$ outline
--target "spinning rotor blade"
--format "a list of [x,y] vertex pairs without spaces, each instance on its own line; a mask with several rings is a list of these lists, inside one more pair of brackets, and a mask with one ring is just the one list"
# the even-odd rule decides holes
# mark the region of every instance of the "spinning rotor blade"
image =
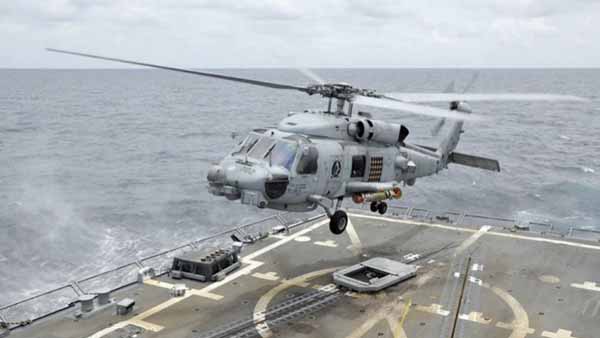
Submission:
[[297,70],[307,77],[319,84],[322,85],[326,84],[325,80],[324,80],[317,74],[313,71],[307,68],[296,68]]
[[403,102],[384,97],[383,98],[371,97],[359,95],[355,95],[352,100],[353,104],[355,104],[400,111],[419,115],[423,115],[444,118],[448,118],[458,120],[469,120],[473,121],[478,120],[482,119],[471,114],[468,114],[453,110],[445,109],[422,105]]
[[580,102],[584,101],[588,101],[588,99],[576,96],[569,95],[547,94],[540,93],[536,94],[502,93],[503,94],[485,93],[465,93],[461,94],[457,93],[405,93],[397,92],[395,93],[386,93],[384,96],[406,102],[442,102],[465,101],[473,102],[474,101],[576,101]]
[[141,62],[109,57],[64,50],[50,48],[46,48],[47,51],[66,54],[110,61],[154,68],[191,74],[238,82],[260,86],[278,89],[298,90],[303,92],[307,92],[307,88],[298,86],[256,80],[237,77],[208,72],[204,72],[181,68],[160,65]]

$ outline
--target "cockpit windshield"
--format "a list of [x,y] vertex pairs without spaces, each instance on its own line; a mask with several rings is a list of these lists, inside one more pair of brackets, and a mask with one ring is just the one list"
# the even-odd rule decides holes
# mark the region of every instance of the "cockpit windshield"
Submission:
[[298,148],[298,143],[255,134],[250,134],[239,144],[236,147],[232,153],[232,156],[243,154],[247,154],[247,157],[255,159],[268,161],[271,166],[280,166],[290,170],[294,162]]
[[270,152],[266,156],[269,161],[271,165],[284,167],[290,171],[294,161],[298,147],[296,143],[285,142],[283,141],[278,141],[274,146]]
[[265,156],[267,152],[275,142],[275,140],[271,138],[267,137],[261,137],[248,151],[248,157],[256,159],[263,159]]
[[235,155],[247,153],[257,142],[259,138],[259,136],[255,134],[249,134],[245,139],[236,146],[231,154],[232,156]]

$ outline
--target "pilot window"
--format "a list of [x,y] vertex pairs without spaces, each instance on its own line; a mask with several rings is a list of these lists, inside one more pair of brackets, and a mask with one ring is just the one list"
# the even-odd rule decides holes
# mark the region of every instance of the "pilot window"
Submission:
[[282,142],[280,141],[275,144],[265,156],[267,158],[269,158],[271,165],[284,167],[289,170],[290,170],[293,162],[296,156],[297,148],[297,143]]
[[298,163],[297,168],[297,174],[316,174],[318,167],[318,150],[314,147],[310,147],[303,149],[302,154]]
[[366,164],[366,156],[362,155],[357,155],[352,157],[352,162],[351,177],[364,177]]

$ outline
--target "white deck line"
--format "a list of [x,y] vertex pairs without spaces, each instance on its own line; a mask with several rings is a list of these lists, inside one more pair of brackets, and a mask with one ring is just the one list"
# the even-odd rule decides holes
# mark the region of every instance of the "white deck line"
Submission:
[[[600,250],[600,246],[588,244],[572,242],[563,240],[557,240],[553,239],[512,234],[489,231],[484,234],[491,236],[495,236],[519,239],[540,242],[562,245],[593,250]],[[408,224],[422,226],[445,229],[447,230],[476,233],[478,230],[440,224],[420,222],[408,220],[403,220],[377,216],[359,214],[357,213],[350,213],[354,217],[372,219],[394,223]]]
[[329,222],[327,219],[315,223],[307,228],[297,232],[280,240],[241,258],[240,259],[243,263],[247,263],[247,266],[229,275],[221,281],[215,282],[199,290],[193,290],[196,292],[189,292],[183,297],[172,298],[149,309],[129,319],[114,324],[89,336],[88,338],[100,338],[120,328],[122,328],[130,324],[144,327],[149,330],[162,330],[161,326],[144,321],[144,319],[164,310],[191,296],[199,293],[204,294],[210,294],[211,291],[232,281],[243,275],[249,274],[257,268],[263,265],[263,262],[255,261],[254,258],[266,253],[303,235]]

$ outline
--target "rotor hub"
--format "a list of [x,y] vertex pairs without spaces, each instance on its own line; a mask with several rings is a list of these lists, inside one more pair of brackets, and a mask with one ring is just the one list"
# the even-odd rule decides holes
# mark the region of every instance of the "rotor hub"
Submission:
[[331,98],[335,98],[350,101],[355,95],[359,95],[371,97],[381,97],[381,95],[377,94],[374,90],[370,89],[366,89],[356,88],[349,84],[341,82],[342,83],[332,83],[311,85],[306,88],[306,92],[310,95],[319,94],[324,97]]

